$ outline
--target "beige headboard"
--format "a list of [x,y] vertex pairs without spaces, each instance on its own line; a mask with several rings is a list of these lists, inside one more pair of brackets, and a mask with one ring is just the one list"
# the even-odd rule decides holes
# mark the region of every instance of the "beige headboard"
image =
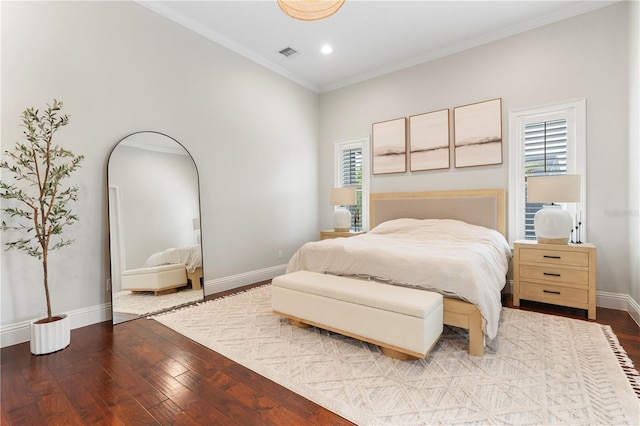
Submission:
[[506,237],[505,189],[485,189],[483,190],[467,190],[371,194],[370,199],[370,228],[389,220],[400,218],[433,219],[455,219],[497,230]]

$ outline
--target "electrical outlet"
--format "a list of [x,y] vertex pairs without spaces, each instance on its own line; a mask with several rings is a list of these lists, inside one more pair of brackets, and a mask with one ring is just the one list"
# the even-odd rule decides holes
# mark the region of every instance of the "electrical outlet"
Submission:
[[111,289],[111,280],[109,277],[106,281],[106,291],[110,291]]
[[278,250],[277,257],[278,255],[278,259],[282,259],[283,258],[283,254],[282,250]]

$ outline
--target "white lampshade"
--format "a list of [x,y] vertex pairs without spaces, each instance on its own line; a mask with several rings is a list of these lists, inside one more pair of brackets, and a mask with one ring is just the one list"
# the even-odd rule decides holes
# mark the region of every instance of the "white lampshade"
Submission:
[[200,223],[200,219],[198,218],[193,218],[192,221],[193,228],[196,238],[196,240],[197,244],[201,244],[201,238]]
[[571,215],[555,202],[580,202],[580,175],[557,175],[555,176],[540,176],[527,178],[527,202],[534,203],[550,203],[537,212],[534,218],[534,227],[538,242],[549,244],[567,244],[569,240],[573,226]]
[[342,187],[340,188],[333,188],[331,191],[330,201],[333,206],[339,206],[334,210],[333,217],[334,231],[343,232],[349,231],[351,226],[351,212],[343,206],[357,204],[356,197],[356,189],[353,187]]
[[527,178],[527,202],[534,203],[551,203],[580,202],[580,175],[555,175],[553,176],[532,176]]
[[356,197],[356,191],[355,187],[342,187],[340,188],[332,188],[330,197],[331,205],[336,206],[340,206],[353,205],[357,204]]

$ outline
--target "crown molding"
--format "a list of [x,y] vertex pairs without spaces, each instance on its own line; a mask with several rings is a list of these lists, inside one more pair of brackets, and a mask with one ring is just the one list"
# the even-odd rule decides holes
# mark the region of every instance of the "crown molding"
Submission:
[[479,36],[433,50],[386,67],[382,67],[325,85],[317,85],[265,59],[228,38],[175,10],[166,4],[161,2],[135,0],[136,3],[214,42],[257,64],[262,66],[311,91],[319,94],[342,88],[447,56],[531,30],[589,12],[624,0],[577,1],[573,4],[560,10]]
[[210,28],[176,11],[167,5],[160,2],[135,0],[136,3],[208,39],[257,64],[262,66],[315,93],[319,93],[319,86],[312,83],[263,58]]
[[624,0],[608,1],[581,1],[566,8],[495,31],[456,43],[451,44],[438,49],[434,49],[425,53],[394,64],[389,66],[380,68],[320,87],[320,93],[326,92],[342,88],[368,80],[428,62],[457,53],[487,44],[554,23],[596,10]]

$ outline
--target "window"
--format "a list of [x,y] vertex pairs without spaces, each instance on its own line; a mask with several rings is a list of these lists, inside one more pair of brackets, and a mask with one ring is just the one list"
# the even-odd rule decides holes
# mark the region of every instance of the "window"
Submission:
[[362,229],[362,148],[351,148],[342,150],[342,180],[340,186],[345,187],[351,186],[356,188],[356,196],[357,204],[352,206],[345,206],[351,212],[352,218],[350,229],[357,231]]
[[352,215],[351,231],[360,231],[368,228],[368,202],[369,194],[368,183],[369,169],[368,162],[369,156],[368,151],[369,141],[367,137],[362,139],[340,142],[336,143],[335,156],[335,187],[341,187],[352,186],[356,188],[356,194],[357,204],[353,206],[347,206]]
[[529,108],[510,112],[509,197],[509,239],[512,244],[515,239],[536,239],[533,227],[533,219],[537,211],[543,207],[541,203],[526,203],[526,177],[531,176],[569,174],[580,174],[582,190],[580,203],[571,203],[564,207],[574,216],[586,203],[586,164],[585,160],[586,142],[586,100],[580,99],[562,103],[533,108]]
[[[525,124],[524,133],[524,178],[531,176],[560,175],[567,174],[567,120],[563,118],[550,121],[544,121]],[[525,239],[536,240],[534,229],[534,215],[543,207],[543,203],[528,203],[526,196],[526,178],[525,181]]]

